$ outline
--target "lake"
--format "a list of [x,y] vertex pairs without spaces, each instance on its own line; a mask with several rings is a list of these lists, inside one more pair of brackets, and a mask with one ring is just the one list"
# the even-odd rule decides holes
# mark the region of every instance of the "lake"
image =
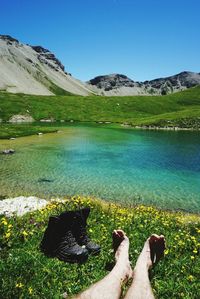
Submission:
[[13,140],[0,140],[0,150],[11,148],[15,149],[16,153],[12,155],[0,155],[0,195],[8,197],[19,195],[33,195],[48,198],[67,195],[88,195],[103,199],[121,202],[146,204],[168,209],[181,209],[196,212],[200,212],[200,132],[184,131],[151,131],[122,128],[115,128],[107,126],[71,125],[67,127],[61,127],[61,132],[37,136],[24,137]]

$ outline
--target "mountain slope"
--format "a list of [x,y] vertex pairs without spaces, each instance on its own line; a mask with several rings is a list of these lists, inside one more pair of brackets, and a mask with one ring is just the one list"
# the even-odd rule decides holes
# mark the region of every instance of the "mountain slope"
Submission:
[[188,72],[182,72],[176,75],[164,78],[161,78],[149,81],[139,82],[134,81],[126,76],[119,74],[115,74],[100,76],[94,78],[86,83],[93,85],[93,90],[98,94],[110,96],[115,95],[119,95],[123,96],[128,95],[163,95],[180,91],[184,90],[188,88],[193,87],[200,84],[200,73]]
[[87,85],[76,79],[75,79],[69,74],[64,71],[64,67],[56,57],[50,51],[39,46],[32,46],[21,44],[18,40],[6,35],[0,35],[0,90],[2,90],[14,93],[20,93],[40,95],[66,94],[71,93],[81,95],[88,95],[92,92],[88,89]]

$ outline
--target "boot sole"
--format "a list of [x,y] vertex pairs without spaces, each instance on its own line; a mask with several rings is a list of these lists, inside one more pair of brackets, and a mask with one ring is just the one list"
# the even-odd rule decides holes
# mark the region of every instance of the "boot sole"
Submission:
[[98,255],[100,253],[101,249],[93,251],[92,251],[88,249],[89,254],[93,256]]
[[80,258],[75,257],[72,257],[60,254],[56,254],[55,257],[56,257],[60,260],[65,262],[74,263],[82,264],[86,262],[88,258],[88,255],[79,257]]

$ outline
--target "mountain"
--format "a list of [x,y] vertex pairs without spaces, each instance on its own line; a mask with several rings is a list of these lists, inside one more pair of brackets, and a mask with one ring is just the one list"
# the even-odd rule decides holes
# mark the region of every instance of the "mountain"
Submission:
[[110,74],[112,75],[108,75],[98,76],[91,80],[87,82],[88,84],[93,86],[93,91],[98,94],[101,95],[111,96],[116,95],[124,96],[126,95],[130,95],[147,94],[147,93],[140,82],[136,82],[132,80],[126,76],[121,74]]
[[13,37],[6,35],[0,35],[0,90],[3,90],[14,93],[20,93],[40,95],[68,94],[70,93],[82,95],[89,95],[91,92],[86,84],[72,77],[69,73],[65,72],[64,66],[62,64],[55,56],[55,55],[48,50],[40,46],[32,46],[23,44]]
[[180,91],[200,84],[200,73],[188,72],[180,72],[182,73],[169,77],[156,79],[149,81],[140,82],[134,81],[126,76],[121,74],[115,74],[99,76],[94,78],[87,82],[89,84],[93,86],[93,91],[98,94],[110,96],[117,95],[125,96],[126,95],[163,95]]
[[7,91],[13,93],[19,93],[41,95],[55,95],[74,94],[87,96],[93,93],[98,95],[113,96],[140,95],[162,95],[177,92],[200,84],[200,73],[187,72],[183,72],[174,76],[141,82],[134,81],[126,76],[121,74],[115,74],[100,76],[96,77],[85,83],[72,77],[70,73],[66,72],[62,63],[57,59],[55,55],[48,50],[40,46],[32,46],[20,43],[18,40],[8,35],[0,35],[0,90]]

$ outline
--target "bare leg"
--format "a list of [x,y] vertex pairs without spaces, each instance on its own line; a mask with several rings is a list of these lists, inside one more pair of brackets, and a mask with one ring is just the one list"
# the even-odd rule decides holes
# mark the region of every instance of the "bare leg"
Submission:
[[150,238],[148,238],[144,245],[143,249],[137,261],[133,274],[133,281],[125,297],[125,299],[154,299],[154,297],[149,279],[148,271],[152,267],[154,263],[157,263],[164,254],[165,244],[165,240],[163,236],[152,235]]
[[91,287],[76,297],[74,298],[79,299],[116,299],[120,298],[121,292],[121,283],[131,276],[132,276],[132,271],[130,266],[128,250],[129,250],[129,240],[125,234],[122,230],[118,230],[113,232],[113,248],[114,246],[116,264],[110,273],[100,281],[91,286]]

